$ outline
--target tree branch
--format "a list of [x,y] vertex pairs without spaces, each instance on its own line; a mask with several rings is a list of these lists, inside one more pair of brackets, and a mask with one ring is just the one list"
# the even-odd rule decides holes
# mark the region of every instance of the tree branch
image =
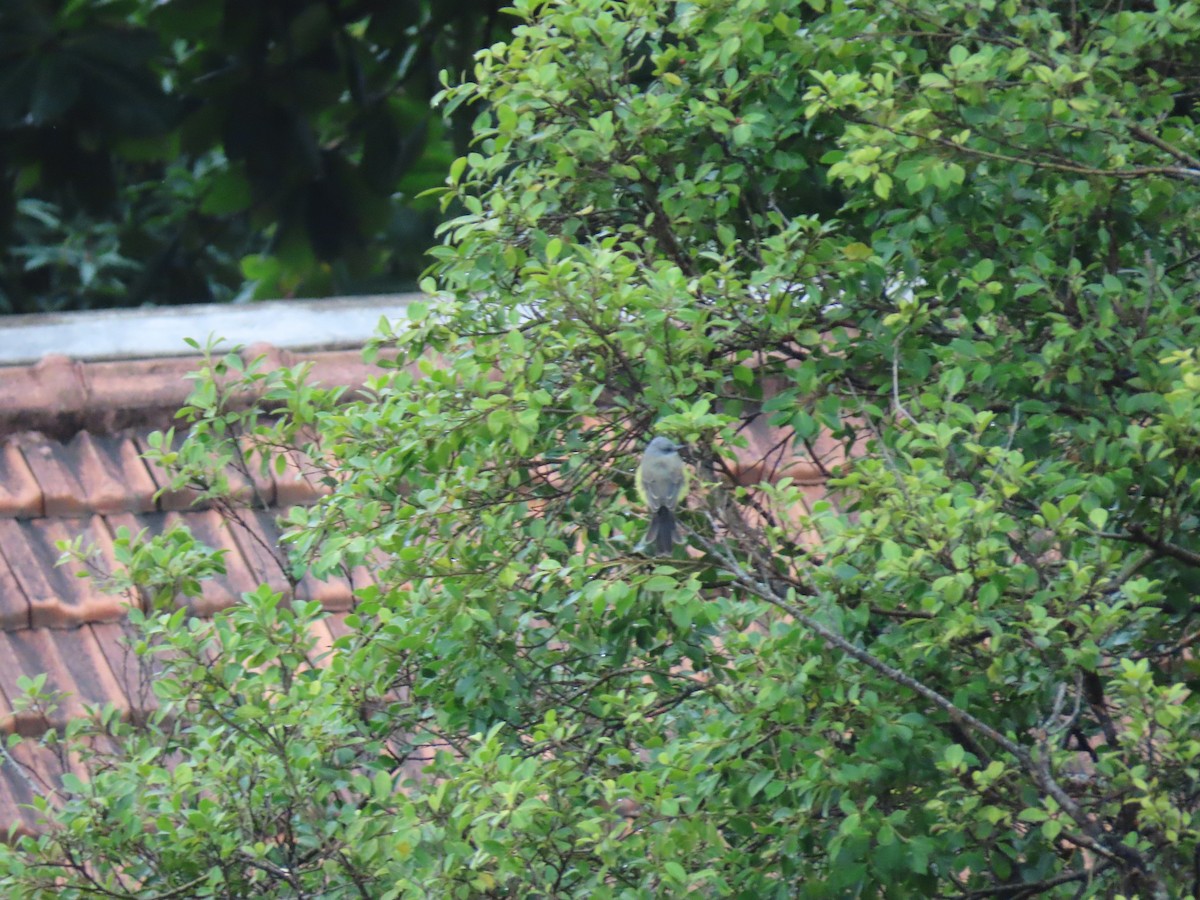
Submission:
[[759,581],[743,568],[725,549],[704,540],[707,549],[725,565],[743,589],[785,612],[796,621],[816,634],[829,646],[864,664],[894,683],[912,691],[943,711],[962,726],[990,740],[1008,753],[1045,793],[1049,795],[1083,832],[1072,839],[1113,862],[1120,860],[1128,867],[1146,874],[1148,868],[1142,854],[1122,843],[1120,834],[1106,834],[1092,817],[1088,815],[1058,783],[1050,769],[1048,753],[1040,753],[1036,756],[1027,749],[920,681],[855,645],[810,616],[798,605],[789,599],[792,589],[785,587],[781,593],[773,584]]
[[1129,535],[1141,543],[1165,555],[1186,563],[1191,566],[1200,567],[1200,554],[1149,534],[1140,523],[1131,523],[1126,526]]

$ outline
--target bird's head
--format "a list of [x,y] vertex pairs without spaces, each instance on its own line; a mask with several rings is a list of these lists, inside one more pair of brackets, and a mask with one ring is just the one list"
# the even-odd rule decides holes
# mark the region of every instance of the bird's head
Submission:
[[680,447],[666,437],[659,436],[654,438],[647,447],[646,453],[654,455],[669,455],[678,453]]

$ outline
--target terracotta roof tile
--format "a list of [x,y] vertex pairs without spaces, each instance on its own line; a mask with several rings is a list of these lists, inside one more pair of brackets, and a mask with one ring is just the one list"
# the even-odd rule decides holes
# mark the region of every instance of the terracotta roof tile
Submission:
[[[0,689],[0,732],[6,735],[15,731],[15,715],[12,703],[7,695],[1,687]],[[0,777],[0,785],[6,780],[2,777]],[[3,830],[2,825],[0,827],[0,834]],[[0,809],[4,809],[1,805]]]
[[0,688],[13,704],[22,693],[20,680],[40,672],[46,675],[43,691],[59,695],[57,705],[45,711],[36,707],[15,713],[16,731],[24,735],[38,736],[49,728],[63,728],[70,719],[86,715],[86,706],[112,702],[127,705],[127,699],[120,690],[90,628],[62,630],[35,628],[12,632],[0,632]]
[[[0,366],[0,436],[22,431],[39,431],[66,441],[82,430],[105,434],[131,427],[167,428],[178,423],[175,414],[194,386],[187,376],[198,369],[203,361],[197,356],[79,363],[60,355],[49,355],[34,366]],[[380,370],[364,363],[358,349],[304,352],[279,351],[263,343],[244,350],[241,357],[248,362],[259,355],[265,355],[264,372],[276,363],[290,367],[305,361],[313,364],[309,381],[327,387],[359,388]],[[256,399],[254,394],[243,395],[246,404]]]
[[341,638],[350,634],[351,630],[347,624],[345,615],[331,615],[324,620],[328,627],[334,640]]
[[364,366],[361,349],[344,349],[311,351],[303,353],[277,348],[268,343],[256,343],[246,347],[242,355],[247,363],[262,356],[261,370],[268,371],[273,369],[292,368],[305,362],[311,367],[308,382],[324,388],[337,387],[358,388],[364,385],[367,377],[379,374],[378,368]]
[[[270,474],[262,472],[256,458],[249,462],[239,461],[227,468],[226,472],[234,501],[259,506],[273,506],[276,501],[276,481]],[[176,510],[195,509],[209,505],[207,501],[198,501],[199,492],[189,487],[165,489],[172,480],[172,475],[161,467],[155,460],[142,459],[142,463],[148,472],[155,491],[164,489],[157,504],[163,510]],[[155,429],[144,429],[134,436],[134,445],[139,454],[144,454],[151,450],[149,435]],[[171,447],[177,451],[184,440],[185,432],[176,430]],[[249,447],[249,439],[244,439],[239,442],[243,448]]]
[[115,535],[118,528],[126,528],[133,537],[145,530],[148,537],[156,537],[175,525],[184,525],[200,543],[215,550],[225,550],[226,574],[201,583],[201,596],[187,603],[190,612],[197,616],[208,617],[231,606],[244,593],[252,590],[259,584],[241,558],[239,549],[218,512],[210,509],[192,511],[135,515],[131,514],[115,514],[106,518]]
[[[179,440],[186,425],[174,416],[193,386],[186,376],[202,364],[198,357],[79,363],[58,355],[33,366],[0,367],[0,738],[14,731],[34,737],[86,713],[85,706],[111,703],[128,715],[143,716],[158,705],[151,689],[160,656],[138,657],[129,645],[128,598],[102,594],[92,579],[77,577],[77,565],[58,566],[59,542],[81,539],[84,546],[95,545],[97,570],[115,569],[113,538],[121,528],[156,536],[175,524],[185,525],[200,543],[224,552],[226,574],[201,582],[201,595],[188,603],[189,613],[204,619],[226,609],[263,583],[290,596],[276,518],[286,506],[311,503],[327,491],[313,462],[297,453],[280,472],[259,473],[255,464],[229,474],[243,507],[228,518],[216,509],[195,505],[196,492],[187,488],[154,496],[168,481],[159,469],[144,459],[150,431],[176,427]],[[50,752],[28,743],[0,761],[0,839],[10,823],[25,831],[38,827],[31,813],[18,807],[55,788],[62,772]],[[379,370],[362,362],[359,350],[293,354],[260,344],[243,352],[246,361],[265,352],[265,368],[314,362],[310,382],[356,389]],[[333,614],[314,628],[317,660],[347,631],[344,612],[353,602],[351,583],[345,579],[318,580],[306,575],[295,588],[298,598],[319,600]],[[46,674],[46,690],[64,693],[57,711],[13,710],[21,678]],[[31,768],[14,769],[14,755]],[[366,572],[354,572],[355,583],[365,582]]]
[[88,509],[92,512],[107,513],[127,510],[146,511],[155,509],[153,495],[157,489],[132,435],[128,432],[111,436],[95,436],[85,431],[76,436],[67,447],[67,458],[75,464],[78,478],[84,490]]
[[[193,508],[197,493],[188,488],[166,488],[171,481],[171,477],[158,463],[150,460],[143,460],[157,491],[162,491],[158,498],[157,505],[162,510],[181,510]],[[136,431],[134,437],[134,443],[140,454],[144,455],[152,449],[148,436],[159,428],[144,428]],[[183,437],[177,433],[173,446],[177,448]]]
[[[133,536],[145,529],[149,536],[157,536],[175,525],[185,526],[199,542],[210,548],[224,551],[225,573],[201,583],[202,596],[188,603],[189,610],[195,615],[208,617],[231,606],[245,593],[251,592],[264,582],[287,597],[292,594],[281,565],[282,556],[275,556],[279,533],[271,512],[239,510],[236,521],[228,521],[216,510],[206,509],[162,514],[113,514],[106,519],[113,532],[124,526]],[[301,579],[296,593],[301,599],[318,601],[331,612],[349,609],[353,599],[350,583],[343,579],[319,580],[307,574]],[[365,573],[357,573],[357,580],[365,579]]]
[[110,436],[94,436],[85,431],[78,434],[65,445],[36,433],[24,433],[13,438],[9,444],[20,452],[41,493],[42,514],[46,516],[79,516],[123,510],[147,510],[155,508],[153,497],[156,487],[132,435],[128,433]]
[[82,539],[83,547],[94,547],[100,556],[100,563],[107,572],[115,568],[109,531],[101,517],[92,516],[85,519],[0,520],[0,540],[5,558],[28,603],[30,627],[70,628],[93,622],[113,621],[125,616],[126,600],[101,593],[91,579],[77,577],[74,567],[56,565],[60,554],[56,542]]
[[0,516],[11,517],[30,517],[44,515],[44,510],[41,489],[17,442],[9,439],[0,448]]
[[96,643],[107,662],[117,689],[126,702],[125,708],[139,717],[144,717],[146,713],[158,708],[158,703],[152,689],[154,672],[159,671],[154,654],[138,657],[131,644],[133,633],[128,621],[88,626],[95,638]]
[[330,619],[325,619],[314,624],[312,631],[316,641],[310,658],[318,662],[332,652],[336,638],[329,624]]
[[42,492],[44,516],[82,516],[88,511],[83,486],[62,445],[55,441],[48,441],[35,432],[18,435],[15,442],[20,449]]
[[336,612],[347,611],[353,604],[354,599],[350,583],[340,578],[324,580],[319,580],[306,572],[298,587],[298,594],[301,599],[319,601],[324,609]]
[[71,713],[76,716],[85,714],[84,705],[98,707],[111,702],[127,713],[130,708],[130,699],[115,675],[101,646],[94,625],[64,629],[34,629],[23,633],[29,635],[42,634],[53,646],[61,667],[51,674],[61,688],[71,699],[66,701],[68,710],[70,703],[76,702],[81,705]]
[[[3,617],[7,622],[22,623],[24,627],[33,627],[32,612],[35,605],[41,609],[56,603],[64,573],[54,565],[56,557],[50,558],[43,543],[28,522],[13,520],[0,520],[0,546],[16,583],[20,590],[20,595],[4,599]],[[38,520],[43,529],[47,520]],[[23,604],[24,616],[20,613]]]
[[87,399],[79,364],[62,355],[48,355],[34,366],[0,367],[0,408],[3,412],[3,432],[30,429],[53,430],[57,427],[72,429],[77,412],[84,407]]
[[[258,457],[252,456],[249,461],[240,460],[237,467],[230,472],[230,483],[235,492],[235,498],[258,507],[276,505],[276,482],[270,473],[263,473]],[[251,442],[247,437],[238,441],[243,453],[251,448]]]
[[175,420],[175,415],[191,391],[194,384],[186,377],[198,368],[199,360],[193,356],[147,360],[125,360],[85,363],[81,370],[91,408],[86,426],[96,431],[111,432],[130,427],[152,424],[157,428],[168,428]]
[[[61,727],[70,719],[88,714],[86,707],[97,708],[104,703],[113,702],[124,712],[141,717],[158,705],[151,690],[148,664],[155,656],[140,659],[123,644],[127,631],[119,623],[64,631],[45,629],[26,630],[15,638],[0,631],[0,722],[6,731],[37,738],[49,727]],[[54,803],[54,792],[61,786],[64,764],[57,752],[30,740],[0,754],[0,841],[13,826],[17,834],[34,833],[45,826],[29,807],[39,794]],[[6,691],[21,692],[14,687],[24,664],[43,661],[51,663],[45,683],[46,691],[69,691],[61,708],[47,717],[32,712],[24,713],[14,722]],[[316,624],[313,632],[318,642],[313,655],[315,661],[330,647],[330,636],[347,630],[341,616],[334,615]],[[83,779],[87,778],[79,759],[68,758],[67,769]],[[97,748],[106,751],[102,738]]]
[[323,473],[316,468],[311,459],[298,451],[285,456],[285,467],[282,472],[274,473],[276,500],[279,506],[286,508],[291,506],[312,504],[319,497],[329,492],[329,488],[321,483]]
[[[30,627],[30,608],[28,600],[7,558],[10,553],[21,559],[19,549],[7,547],[6,536],[6,524],[0,519],[0,629],[11,630]],[[16,529],[15,522],[10,527]]]
[[273,515],[262,511],[245,509],[240,511],[235,524],[231,525],[231,530],[249,567],[255,576],[256,584],[266,584],[274,591],[282,593],[288,600],[293,596],[286,574],[286,558],[283,551],[279,549],[279,529],[275,524]]
[[816,440],[807,445],[793,445],[790,440],[781,443],[778,428],[772,425],[766,415],[759,415],[742,431],[747,440],[747,447],[739,452],[739,465],[737,471],[738,485],[749,485],[790,477],[802,485],[824,485],[825,472],[841,464],[846,459],[841,443],[826,432],[822,432]]
[[40,827],[39,814],[28,808],[38,795],[49,796],[61,785],[61,764],[53,750],[33,742],[24,742],[8,750],[0,776],[0,782],[3,786],[0,796],[0,802],[10,801],[13,806],[0,806],[5,811],[13,810],[10,817],[5,819],[4,826],[16,826],[17,834],[32,833]]
[[[364,386],[368,378],[380,375],[382,371],[374,366],[366,367],[362,360],[361,350],[349,351],[342,350],[318,352],[305,355],[304,359],[312,363],[309,381],[323,388],[342,386],[353,389]],[[293,360],[292,366],[296,364],[296,355],[288,353]]]

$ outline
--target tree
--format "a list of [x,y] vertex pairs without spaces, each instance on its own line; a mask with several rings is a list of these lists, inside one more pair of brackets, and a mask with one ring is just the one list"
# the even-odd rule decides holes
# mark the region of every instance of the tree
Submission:
[[[297,387],[276,425],[252,424],[262,454],[316,430],[307,450],[337,486],[323,502],[289,516],[293,561],[320,574],[368,564],[373,574],[335,656],[296,679],[295,635],[314,608],[286,610],[262,594],[210,626],[151,617],[148,633],[171,650],[162,692],[184,724],[108,725],[127,755],[101,769],[54,820],[66,826],[7,855],[7,885],[84,889],[83,870],[111,885],[123,874],[146,896],[357,892],[359,896],[1154,897],[1197,895],[1196,547],[1200,380],[1194,295],[1200,162],[1188,76],[1198,65],[1200,14],[1191,5],[835,4],[737,0],[700,4],[518,2],[523,25],[478,58],[473,80],[443,92],[446,110],[477,109],[474,151],[453,163],[444,203],[462,205],[436,250],[431,299],[371,351],[389,371],[370,400],[345,405]],[[686,441],[698,476],[682,518],[691,552],[659,559],[636,547],[646,525],[632,500],[632,468],[649,433]],[[193,466],[227,449],[232,419],[211,402],[183,457]],[[810,506],[800,485],[768,465],[782,454],[826,466],[830,496]],[[227,641],[211,687],[190,648],[215,636]],[[246,738],[222,728],[234,693],[250,698]],[[423,747],[439,754],[397,794],[399,768]],[[777,440],[748,484],[749,438]],[[142,763],[147,745],[164,746],[187,764]],[[148,766],[163,790],[132,790],[137,765]],[[163,583],[148,564],[131,581]],[[130,797],[118,810],[88,798]]]
[[503,21],[495,0],[453,4],[345,0],[321,2],[190,0],[65,3],[58,0],[12,0],[0,17],[0,312],[220,301],[237,295],[274,297],[387,290],[416,283],[437,218],[435,205],[417,195],[438,184],[454,154],[452,132],[428,109],[441,67],[460,72]]

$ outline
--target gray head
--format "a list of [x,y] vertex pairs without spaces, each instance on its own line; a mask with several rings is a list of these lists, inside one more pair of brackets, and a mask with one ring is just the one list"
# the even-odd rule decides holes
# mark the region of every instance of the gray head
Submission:
[[668,455],[677,453],[679,448],[676,444],[666,437],[659,436],[654,438],[647,447],[646,452],[647,455]]

